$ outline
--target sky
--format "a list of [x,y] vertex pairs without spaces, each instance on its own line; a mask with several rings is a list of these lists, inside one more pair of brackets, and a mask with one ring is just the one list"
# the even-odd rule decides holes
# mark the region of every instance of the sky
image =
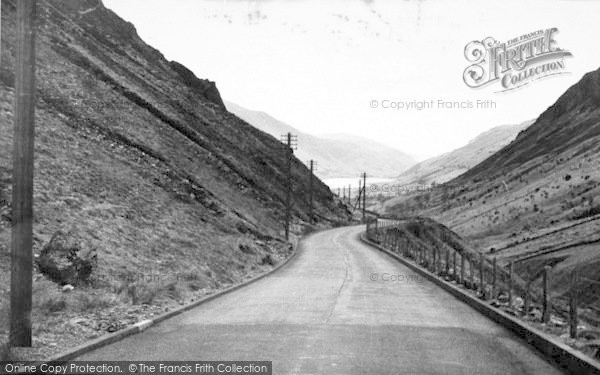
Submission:
[[[161,51],[167,59],[177,61],[187,66],[199,77],[215,81],[222,97],[249,109],[264,111],[298,129],[311,134],[346,133],[365,137],[404,151],[419,161],[461,147],[477,135],[495,126],[520,123],[537,117],[584,74],[600,67],[600,49],[596,47],[595,36],[600,35],[600,1],[582,0],[504,1],[366,0],[103,0],[106,6],[134,25],[143,40]],[[463,81],[463,72],[471,63],[465,57],[465,45],[491,37],[503,43],[527,33],[557,27],[554,39],[559,48],[572,52],[572,57],[564,58],[564,73],[535,81],[519,89],[502,92],[498,82],[483,87],[471,88]],[[392,108],[392,103],[431,102],[430,107]],[[473,103],[474,108],[459,108],[467,102]],[[477,100],[490,105],[477,108]]]

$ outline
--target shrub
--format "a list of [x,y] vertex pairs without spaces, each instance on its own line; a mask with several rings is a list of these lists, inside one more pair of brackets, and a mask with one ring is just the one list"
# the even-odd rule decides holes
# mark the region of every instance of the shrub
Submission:
[[268,265],[272,266],[276,264],[275,260],[272,258],[270,254],[266,254],[261,260],[261,265]]
[[40,307],[41,310],[46,313],[54,313],[66,310],[67,304],[66,299],[62,296],[48,296],[41,302]]

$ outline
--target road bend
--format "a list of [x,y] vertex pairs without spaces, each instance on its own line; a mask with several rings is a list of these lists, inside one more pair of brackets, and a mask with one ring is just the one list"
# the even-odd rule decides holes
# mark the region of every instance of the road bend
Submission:
[[357,226],[323,231],[307,237],[300,243],[297,256],[282,269],[254,283],[159,324],[141,333],[84,355],[76,360],[120,360],[255,361],[262,360],[273,361],[273,374],[519,374],[559,374],[559,370],[548,362],[531,347],[513,334],[381,252],[360,242],[358,235],[365,227]]

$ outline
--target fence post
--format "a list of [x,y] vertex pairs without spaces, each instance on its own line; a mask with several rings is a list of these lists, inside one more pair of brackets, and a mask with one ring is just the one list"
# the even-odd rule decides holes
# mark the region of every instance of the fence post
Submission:
[[498,258],[494,257],[492,267],[493,267],[492,274],[492,299],[495,299],[496,297],[497,285],[497,259]]
[[547,323],[550,317],[549,294],[549,276],[550,266],[545,266],[543,273],[543,280],[542,285],[543,289],[542,314],[542,322]]
[[445,272],[447,278],[449,274],[449,260],[450,258],[449,249],[446,249],[445,252]]
[[524,303],[522,315],[526,317],[527,317],[529,313],[530,301],[529,289],[530,289],[531,282],[527,282],[525,290],[524,299]]
[[461,266],[460,279],[460,283],[464,285],[465,283],[465,257],[463,253],[462,252],[460,256],[461,258]]
[[480,261],[479,267],[480,269],[480,291],[484,299],[485,299],[485,290],[484,271],[484,258],[483,253],[480,253],[479,261]]
[[571,273],[570,289],[569,296],[570,296],[569,303],[569,322],[570,330],[569,330],[571,338],[576,338],[577,336],[578,315],[577,312],[577,284],[578,280],[577,267]]
[[508,298],[509,308],[512,309],[513,303],[512,295],[513,279],[514,265],[513,261],[510,261],[509,266],[509,274],[508,293]]
[[458,283],[457,272],[457,255],[456,251],[453,251],[453,278],[456,283]]
[[472,255],[469,259],[470,278],[470,289],[474,289],[474,266],[473,257]]

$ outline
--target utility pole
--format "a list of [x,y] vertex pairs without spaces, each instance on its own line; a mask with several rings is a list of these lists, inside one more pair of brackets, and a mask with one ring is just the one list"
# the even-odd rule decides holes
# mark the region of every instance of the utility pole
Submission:
[[358,192],[357,207],[359,209],[361,209],[361,203],[362,185],[362,181],[359,177],[359,182],[358,186],[359,186]]
[[11,277],[10,332],[9,343],[11,347],[31,347],[32,343],[31,320],[32,298],[32,271],[33,266],[32,243],[34,143],[35,76],[35,36],[36,0],[20,0],[16,2],[17,12],[17,42],[16,55],[13,164],[12,205]]
[[362,195],[363,200],[362,215],[363,222],[366,222],[366,211],[365,213],[366,207],[366,172],[364,172],[363,175],[363,197]]
[[309,223],[312,224],[313,222],[313,188],[314,168],[315,164],[316,164],[314,160],[310,160],[310,171],[309,192]]
[[285,227],[285,238],[287,242],[289,238],[291,216],[291,211],[292,181],[292,174],[291,167],[293,152],[294,149],[297,148],[297,136],[292,134],[288,132],[286,135],[282,135],[282,139],[287,145],[286,151],[287,171],[287,185],[286,204]]
[[351,203],[351,184],[349,184],[348,189],[348,202],[351,206],[352,201]]

